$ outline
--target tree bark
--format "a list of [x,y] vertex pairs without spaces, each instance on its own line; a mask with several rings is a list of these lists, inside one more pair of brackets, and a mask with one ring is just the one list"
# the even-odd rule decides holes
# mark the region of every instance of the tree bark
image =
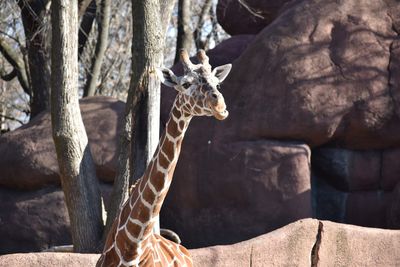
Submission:
[[31,105],[31,119],[39,113],[50,108],[50,85],[49,87],[50,76],[49,65],[47,59],[47,52],[45,48],[45,38],[43,28],[43,19],[46,13],[46,7],[48,0],[41,1],[35,0],[18,0],[18,4],[20,8],[23,25],[25,33],[28,56],[28,66],[29,70],[28,73],[30,81],[32,93],[30,107]]
[[120,137],[119,146],[119,160],[118,173],[115,179],[109,210],[107,217],[106,229],[102,237],[106,237],[111,226],[120,207],[128,197],[129,184],[141,177],[159,141],[160,86],[160,84],[155,73],[155,68],[162,65],[164,41],[167,27],[166,23],[169,21],[172,10],[174,4],[174,0],[162,0],[159,6],[158,1],[138,1],[132,0],[133,30],[134,41],[132,43],[132,76],[124,115],[122,124],[124,127]]
[[78,65],[77,61],[78,31],[78,5],[77,0],[53,0],[51,5],[52,13],[52,47],[51,51],[52,71],[51,79],[52,91],[51,112],[53,136],[55,144],[63,189],[69,214],[73,244],[75,252],[94,252],[98,249],[103,228],[100,192],[94,166],[89,147],[87,137],[81,116],[78,98]]
[[197,26],[194,32],[194,37],[196,48],[197,50],[206,48],[205,47],[205,42],[203,42],[201,38],[202,30],[203,27],[206,20],[207,15],[210,13],[210,10],[212,6],[212,0],[205,0],[204,4],[201,11],[197,25]]
[[176,52],[174,62],[175,65],[179,60],[180,56],[179,57],[180,53],[179,51],[183,48],[190,52],[193,41],[193,34],[191,30],[190,25],[191,9],[190,0],[179,0],[178,9],[178,30],[177,37]]
[[98,37],[95,50],[95,53],[92,59],[91,68],[88,73],[87,80],[84,90],[84,97],[90,96],[94,96],[96,91],[97,83],[100,74],[102,62],[107,45],[108,39],[109,27],[111,0],[101,0],[101,5],[100,9],[98,13],[99,14],[98,33]]

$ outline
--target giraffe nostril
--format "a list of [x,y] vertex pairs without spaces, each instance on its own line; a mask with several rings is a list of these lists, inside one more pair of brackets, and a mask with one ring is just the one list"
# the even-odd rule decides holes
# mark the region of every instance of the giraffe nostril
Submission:
[[211,95],[212,98],[217,99],[218,97],[218,95],[214,93]]

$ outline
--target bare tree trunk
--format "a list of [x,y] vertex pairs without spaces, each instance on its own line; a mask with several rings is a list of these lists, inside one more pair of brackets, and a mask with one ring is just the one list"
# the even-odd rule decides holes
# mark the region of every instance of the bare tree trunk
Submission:
[[61,177],[61,181],[69,214],[74,248],[75,252],[94,252],[98,247],[103,229],[100,193],[94,165],[89,148],[87,135],[82,121],[78,99],[78,65],[77,61],[78,31],[78,7],[77,0],[52,0],[52,49],[51,53],[52,67],[51,83],[52,87],[52,100],[51,108],[53,137],[55,144]]
[[193,34],[190,27],[191,11],[191,0],[179,0],[178,5],[178,30],[177,37],[176,52],[174,62],[175,65],[179,61],[180,55],[180,50],[183,48],[190,53],[193,40]]
[[[135,39],[132,43],[132,70],[131,89],[135,91],[134,95],[140,95],[138,103],[137,111],[132,120],[132,134],[133,132],[132,143],[132,174],[133,180],[138,180],[142,176],[154,153],[158,144],[160,129],[159,125],[160,121],[160,83],[154,70],[162,65],[165,33],[161,21],[166,21],[169,16],[165,14],[170,1],[166,0],[159,5],[154,1],[149,0],[145,1],[138,1],[132,0],[133,26],[133,35]],[[160,232],[159,221],[156,222],[154,231],[159,234]],[[162,5],[166,10],[160,8]]]
[[201,11],[197,25],[197,26],[194,32],[194,37],[196,48],[197,50],[206,48],[205,47],[205,42],[203,42],[201,38],[202,30],[203,27],[206,20],[207,16],[210,12],[210,10],[212,6],[212,0],[205,0],[204,4]]
[[134,90],[129,90],[123,118],[122,121],[123,128],[119,137],[118,154],[118,167],[112,192],[105,228],[103,235],[102,242],[104,243],[114,220],[122,204],[127,200],[129,191],[129,183],[131,175],[130,161],[131,157],[132,116],[132,114],[136,114],[137,110],[138,102],[140,95],[134,94]]
[[95,95],[97,83],[100,74],[102,62],[107,45],[108,40],[109,24],[110,16],[111,0],[101,0],[101,6],[99,12],[99,22],[98,26],[99,31],[98,35],[98,39],[96,44],[95,53],[92,59],[91,69],[88,73],[87,81],[84,90],[84,96],[91,96]]
[[41,1],[37,0],[18,0],[18,4],[21,10],[21,15],[25,33],[28,56],[28,65],[29,69],[28,73],[32,90],[31,103],[31,118],[32,118],[42,111],[50,108],[50,85],[49,87],[50,76],[49,65],[47,59],[47,52],[45,48],[45,40],[43,19],[46,13],[46,7],[48,0]]
[[124,203],[128,196],[128,188],[132,181],[141,177],[159,141],[160,85],[154,71],[156,67],[162,64],[165,33],[167,28],[166,23],[169,21],[172,10],[174,4],[174,0],[161,0],[160,6],[156,1],[138,1],[132,0],[133,30],[134,41],[132,43],[132,74],[125,112],[122,124],[124,128],[119,141],[119,160],[118,173],[115,179],[109,210],[107,217],[106,229],[102,237],[106,237],[109,230],[121,205]]

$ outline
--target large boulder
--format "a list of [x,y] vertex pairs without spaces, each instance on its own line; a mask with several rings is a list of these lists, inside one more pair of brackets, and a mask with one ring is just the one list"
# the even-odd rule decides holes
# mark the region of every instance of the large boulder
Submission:
[[365,1],[303,0],[288,8],[261,32],[234,63],[232,71],[222,86],[222,90],[230,112],[230,118],[221,129],[216,131],[215,138],[226,141],[231,140],[254,140],[269,138],[302,140],[313,147],[332,142],[341,147],[360,149],[382,148],[400,145],[400,130],[400,94],[399,81],[400,61],[397,28],[396,11],[400,4],[396,3],[390,6],[384,1]]
[[[267,266],[398,266],[400,262],[400,232],[387,230],[366,228],[323,221],[308,219],[293,223],[275,231],[247,241],[227,246],[219,246],[190,250],[195,266],[213,267],[248,266],[262,267]],[[0,256],[0,266],[17,267],[21,266],[44,267],[69,267],[94,266],[99,256],[98,254],[45,253],[44,253],[31,253],[27,254],[13,254]]]
[[219,23],[225,31],[231,35],[244,34],[256,34],[273,21],[278,15],[281,8],[287,3],[292,0],[246,0],[242,1],[232,0],[219,0],[217,6],[217,17]]
[[[276,142],[268,140],[247,140],[231,142],[225,142],[224,138],[217,138],[216,134],[226,131],[226,122],[203,117],[193,119],[186,135],[180,157],[175,171],[173,184],[161,212],[161,226],[176,231],[189,247],[201,247],[216,244],[232,243],[247,239],[277,228],[298,219],[312,216],[310,187],[310,152],[307,146],[301,143],[289,142]],[[207,52],[213,66],[234,62],[255,38],[251,35],[238,35],[223,42],[214,49]],[[170,88],[162,87],[161,120],[165,124],[176,93]],[[173,67],[174,73],[182,74],[182,66],[179,64]],[[225,94],[235,94],[227,87],[221,92]],[[227,120],[236,120],[233,116]],[[229,101],[227,109],[231,110]]]
[[[40,188],[50,184],[60,184],[58,166],[55,149],[52,137],[51,118],[49,112],[43,112],[26,125],[16,130],[3,135],[0,138],[0,186],[27,190]],[[98,176],[103,180],[108,182],[112,181],[115,175],[117,155],[116,156],[117,138],[117,133],[120,128],[118,124],[124,109],[124,103],[115,99],[108,97],[92,97],[81,100],[81,111]]]
[[[228,244],[248,239],[278,228],[298,219],[312,217],[309,150],[305,144],[288,143],[269,141],[247,141],[226,143],[213,137],[214,128],[218,128],[218,123],[214,123],[211,119],[198,120],[194,119],[192,129],[184,143],[179,163],[175,172],[175,179],[165,204],[161,212],[161,223],[163,227],[170,228],[177,232],[189,247],[202,247],[214,244]],[[208,131],[194,131],[201,126],[207,127]]]
[[53,186],[34,191],[27,192],[14,190],[0,189],[0,201],[1,205],[0,218],[0,238],[3,242],[0,242],[0,254],[23,252],[40,251],[48,248],[53,245],[66,245],[72,242],[69,229],[69,220],[66,206],[64,200],[64,195],[60,188]]
[[[0,218],[0,254],[40,251],[47,249],[53,246],[68,245],[72,243],[68,213],[64,199],[64,194],[59,186],[48,186],[38,190],[24,191],[0,188],[0,201],[1,205]],[[101,183],[100,189],[106,205],[105,208],[108,209],[108,203],[112,188],[110,184]]]

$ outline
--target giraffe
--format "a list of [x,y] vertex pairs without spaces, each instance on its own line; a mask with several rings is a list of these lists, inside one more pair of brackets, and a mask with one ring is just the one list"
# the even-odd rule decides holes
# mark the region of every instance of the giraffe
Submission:
[[185,50],[180,50],[180,58],[184,68],[184,76],[177,77],[170,69],[164,68],[157,69],[157,73],[162,83],[177,90],[177,94],[165,128],[153,157],[142,177],[128,199],[121,208],[107,237],[103,252],[97,263],[96,267],[111,266],[161,266],[193,266],[189,252],[183,247],[152,232],[153,227],[171,183],[174,170],[179,156],[184,135],[192,118],[196,116],[213,116],[219,120],[224,120],[228,115],[224,99],[219,90],[219,86],[229,73],[231,69],[231,63],[212,69],[204,50],[200,50],[197,54],[200,64],[193,64],[190,60],[188,54]]

